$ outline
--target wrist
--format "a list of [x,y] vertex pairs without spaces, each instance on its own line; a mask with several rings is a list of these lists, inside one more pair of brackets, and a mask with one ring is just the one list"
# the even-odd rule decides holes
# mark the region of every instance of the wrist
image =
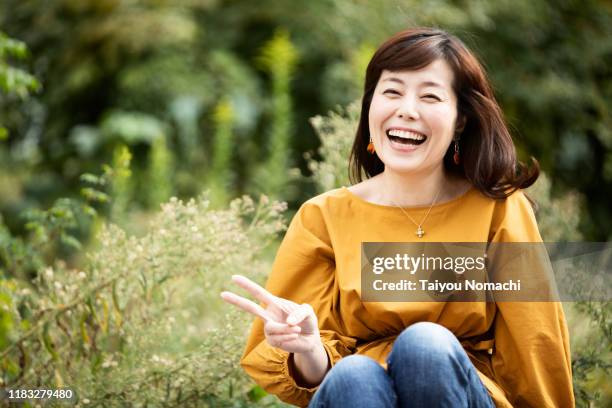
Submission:
[[310,388],[318,385],[322,380],[331,366],[328,354],[322,342],[312,346],[312,350],[296,353],[290,353],[288,360],[289,372],[299,386]]
[[325,350],[322,342],[319,336],[317,336],[317,341],[312,344],[309,348],[310,349],[303,351],[305,352],[295,353],[297,354],[301,354],[305,355],[310,356],[318,354],[321,350]]

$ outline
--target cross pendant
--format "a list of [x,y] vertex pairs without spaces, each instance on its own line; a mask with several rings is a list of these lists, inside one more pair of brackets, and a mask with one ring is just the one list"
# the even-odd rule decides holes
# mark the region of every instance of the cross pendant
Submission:
[[420,238],[421,238],[425,235],[425,231],[420,227],[422,226],[418,226],[416,233],[416,235]]

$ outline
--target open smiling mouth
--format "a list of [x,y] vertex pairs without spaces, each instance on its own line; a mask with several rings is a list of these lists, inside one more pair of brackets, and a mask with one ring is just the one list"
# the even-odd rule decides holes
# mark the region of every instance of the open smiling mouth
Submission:
[[423,144],[426,140],[428,137],[422,134],[409,131],[405,131],[396,129],[392,129],[385,131],[389,139],[395,142],[407,145],[418,145]]

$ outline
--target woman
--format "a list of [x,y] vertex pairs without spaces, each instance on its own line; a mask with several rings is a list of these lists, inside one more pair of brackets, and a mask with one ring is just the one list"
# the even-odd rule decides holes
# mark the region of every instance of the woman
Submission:
[[358,184],[329,191],[305,202],[294,217],[277,255],[265,289],[238,275],[233,280],[253,294],[266,308],[226,291],[221,295],[225,300],[262,318],[255,321],[240,364],[263,388],[294,405],[369,407],[385,406],[568,407],[574,406],[568,333],[561,304],[552,302],[361,302],[360,257],[361,242],[542,242],[532,208],[521,189],[531,186],[538,176],[537,162],[530,169],[517,161],[514,146],[481,65],[460,40],[441,29],[410,29],[394,35],[377,50],[367,68],[361,115],[350,161],[352,180]]

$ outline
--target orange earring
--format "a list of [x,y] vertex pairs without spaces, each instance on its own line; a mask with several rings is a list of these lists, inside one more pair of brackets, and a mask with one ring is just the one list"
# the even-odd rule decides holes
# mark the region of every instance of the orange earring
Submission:
[[453,159],[455,164],[458,165],[459,165],[460,161],[459,149],[458,140],[455,140],[454,145],[454,152]]
[[367,151],[371,154],[374,154],[375,152],[375,148],[371,137],[370,136],[370,141],[367,147]]

